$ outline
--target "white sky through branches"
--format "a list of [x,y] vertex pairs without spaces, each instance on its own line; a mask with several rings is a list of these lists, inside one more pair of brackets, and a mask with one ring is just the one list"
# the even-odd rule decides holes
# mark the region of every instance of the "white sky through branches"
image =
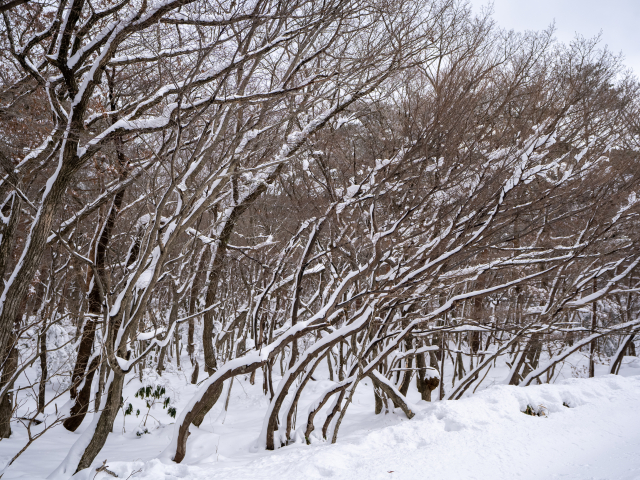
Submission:
[[622,52],[624,56],[624,63],[633,69],[636,76],[640,76],[640,1],[636,0],[492,0],[471,0],[475,12],[493,3],[494,17],[500,27],[518,31],[533,30],[543,30],[555,21],[556,31],[555,35],[560,41],[569,42],[578,34],[588,38],[601,34],[601,45],[606,45],[616,54]]

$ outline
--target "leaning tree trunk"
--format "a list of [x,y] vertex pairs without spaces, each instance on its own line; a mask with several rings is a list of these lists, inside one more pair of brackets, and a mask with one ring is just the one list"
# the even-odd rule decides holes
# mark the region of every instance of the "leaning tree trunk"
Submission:
[[74,474],[89,467],[103,447],[106,442],[108,435],[112,430],[117,413],[121,403],[124,380],[124,375],[117,372],[112,372],[113,378],[109,385],[104,409],[100,412],[100,416],[88,446],[85,448],[75,473]]
[[[610,374],[618,374],[621,366],[623,357],[627,354],[631,354],[630,350],[632,348],[635,350],[633,341],[635,337],[635,334],[631,334],[626,336],[625,336],[620,345],[620,346],[611,361]],[[632,352],[635,353],[635,351]]]
[[[94,261],[95,271],[90,269],[88,279],[93,279],[88,296],[88,310],[89,318],[83,329],[81,341],[78,350],[76,361],[72,375],[71,398],[76,398],[78,386],[86,374],[87,367],[94,341],[96,328],[96,321],[102,310],[103,299],[100,290],[99,280],[105,287],[106,259],[107,251],[117,217],[122,206],[125,193],[125,188],[116,193],[104,223],[96,233],[91,244],[90,258]],[[123,143],[122,138],[117,138],[113,141],[116,152],[116,157],[121,171],[120,180],[124,180],[127,175],[126,171],[127,159],[123,151]],[[111,111],[117,110],[116,100],[113,94],[114,87],[111,81],[108,81]],[[119,120],[117,114],[111,118],[112,125]]]
[[75,401],[70,410],[70,414],[68,418],[64,420],[63,425],[66,429],[73,432],[80,426],[88,410],[91,398],[91,388],[96,371],[100,365],[102,358],[99,354],[92,359],[87,372],[84,378],[84,382],[80,386],[80,390],[76,397]]
[[[228,243],[236,223],[238,219],[255,200],[266,190],[266,186],[263,185],[252,194],[245,198],[241,204],[235,206],[230,214],[220,235],[212,264],[205,300],[205,308],[209,308],[214,305],[217,293],[217,288],[222,270],[222,263],[226,253]],[[216,353],[213,343],[214,330],[213,315],[213,309],[208,309],[203,316],[203,335],[204,369],[210,377],[217,371]],[[222,391],[222,385],[213,388],[200,404],[198,409],[193,418],[193,424],[199,426],[218,399]]]
[[408,403],[406,398],[399,390],[395,389],[393,385],[383,375],[376,371],[374,371],[369,375],[373,382],[375,387],[380,388],[393,402],[396,408],[401,408],[408,418],[411,419],[415,414]]
[[[102,310],[102,301],[98,281],[94,277],[88,298],[88,310],[89,318],[84,326],[75,365],[72,376],[71,396],[75,401],[71,409],[72,415],[63,424],[68,431],[75,431],[83,421],[87,411],[90,398],[90,390],[95,368],[87,370],[87,368],[94,342],[96,329],[96,321]],[[116,194],[110,211],[104,226],[101,231],[95,250],[95,259],[96,271],[92,274],[104,280],[107,249],[115,223],[117,215],[121,207],[125,191],[123,190]],[[89,392],[82,392],[78,395],[78,388],[84,379],[84,390],[88,388]]]

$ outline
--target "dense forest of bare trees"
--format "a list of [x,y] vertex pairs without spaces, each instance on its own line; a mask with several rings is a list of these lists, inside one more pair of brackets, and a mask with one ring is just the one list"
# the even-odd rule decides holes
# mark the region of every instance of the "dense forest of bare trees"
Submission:
[[[500,359],[511,368],[504,383],[523,386],[553,381],[567,356],[580,351],[589,356],[589,377],[602,362],[616,375],[624,355],[635,355],[635,335],[640,334],[640,227],[639,86],[616,57],[591,40],[579,39],[567,46],[554,41],[552,31],[518,34],[505,32],[458,0],[53,0],[2,2],[0,33],[0,309],[0,436],[8,439],[17,419],[45,421],[47,428],[29,438],[27,448],[50,428],[85,429],[54,474],[62,478],[89,467],[102,449],[121,407],[123,387],[129,378],[174,368],[185,372],[185,382],[199,383],[197,394],[176,413],[173,438],[163,455],[178,464],[186,457],[188,436],[223,397],[223,383],[243,374],[262,384],[269,403],[257,447],[272,450],[313,434],[334,443],[357,386],[367,378],[375,385],[375,414],[400,407],[410,419],[414,414],[405,395],[414,381],[424,400],[454,400],[473,393]],[[298,400],[321,364],[334,382],[307,413],[297,409]]]

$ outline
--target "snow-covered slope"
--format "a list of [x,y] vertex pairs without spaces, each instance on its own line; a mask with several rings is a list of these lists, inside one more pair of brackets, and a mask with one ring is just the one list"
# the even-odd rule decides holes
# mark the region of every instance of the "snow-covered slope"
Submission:
[[[335,445],[311,446],[295,445],[273,453],[233,464],[222,462],[189,467],[163,465],[158,460],[135,465],[143,470],[135,477],[141,479],[178,478],[209,479],[277,479],[323,478],[360,479],[561,479],[640,479],[640,377],[620,377],[608,376],[594,379],[574,379],[560,385],[543,385],[526,388],[497,386],[457,402],[451,401],[425,405],[413,420],[349,435]],[[541,417],[522,414],[528,404],[547,413]],[[134,465],[117,465],[123,474],[129,473]]]
[[[559,384],[526,387],[494,386],[458,401],[427,403],[418,401],[416,417],[408,421],[401,412],[375,416],[372,411],[372,393],[365,388],[356,396],[343,433],[335,445],[319,442],[312,445],[295,444],[274,452],[251,453],[251,443],[258,435],[260,417],[266,406],[259,381],[253,386],[244,381],[235,383],[233,405],[226,416],[213,411],[210,422],[190,437],[190,454],[183,465],[167,464],[155,458],[168,442],[172,428],[166,424],[139,438],[133,433],[112,435],[100,456],[120,478],[141,480],[178,479],[307,479],[324,478],[373,480],[378,479],[640,479],[640,376],[603,376],[593,379],[568,379]],[[42,478],[51,471],[77,436],[61,429],[39,439],[6,474],[5,478]],[[532,416],[522,413],[528,405],[545,416]],[[79,475],[81,479],[93,479],[96,473],[94,468]],[[0,453],[4,456],[10,443],[5,440],[0,445]],[[111,478],[107,473],[98,473],[96,480]],[[318,390],[326,382],[318,381]]]

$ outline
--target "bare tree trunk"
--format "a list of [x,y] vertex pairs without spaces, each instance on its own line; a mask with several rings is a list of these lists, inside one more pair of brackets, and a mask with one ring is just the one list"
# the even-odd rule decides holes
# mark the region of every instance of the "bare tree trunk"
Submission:
[[164,361],[166,354],[166,346],[162,347],[161,346],[157,367],[157,373],[161,376],[164,369]]
[[107,398],[105,402],[105,407],[100,414],[98,422],[92,438],[88,445],[84,451],[75,473],[91,466],[91,464],[103,447],[106,442],[108,435],[113,430],[113,423],[120,407],[124,382],[124,375],[113,371],[113,378],[109,385],[108,390]]
[[416,355],[416,365],[418,369],[416,377],[416,385],[418,390],[421,394],[421,399],[425,401],[432,402],[431,394],[440,384],[439,376],[434,375],[433,372],[439,372],[438,363],[436,352],[431,351],[429,352],[431,372],[428,372],[426,367],[425,354],[420,354]]
[[175,339],[174,337],[175,351],[176,365],[179,370],[180,368],[180,342],[179,325],[177,325],[175,329]]
[[[574,342],[574,338],[573,325],[569,325],[570,331],[566,333],[566,341],[569,346],[572,346]],[[573,313],[568,313],[567,317],[570,322],[573,321]]]
[[[206,262],[208,247],[207,247],[200,257],[190,293],[189,302],[189,316],[195,315],[196,311],[196,301],[202,282],[204,274],[202,272],[203,266]],[[195,356],[195,345],[194,341],[195,333],[195,319],[191,318],[188,322],[187,345],[187,351],[193,370],[191,378],[191,383],[196,385],[199,373],[199,365],[196,357]]]
[[[14,252],[15,238],[16,231],[19,221],[22,202],[20,196],[14,192],[9,200],[8,198],[0,212],[5,218],[8,218],[8,222],[0,222],[0,279],[5,278],[5,273],[8,267]],[[0,166],[12,184],[22,188],[22,184],[14,172],[14,166],[10,159],[0,150]],[[4,188],[0,187],[0,196],[4,196],[8,193],[6,187],[8,184],[5,182]]]
[[418,354],[416,357],[416,365],[418,369],[416,377],[416,385],[418,390],[421,394],[421,399],[428,402],[431,402],[431,392],[437,388],[440,382],[439,378],[434,375],[426,375],[426,364],[424,354]]
[[374,410],[375,414],[377,415],[381,413],[384,405],[383,399],[380,394],[382,392],[374,385],[374,399],[375,403]]
[[538,361],[541,351],[542,347],[541,336],[537,333],[533,333],[531,338],[527,344],[524,354],[522,357],[524,365],[522,375],[521,373],[521,378],[525,378],[529,373],[537,368]]
[[388,383],[383,381],[382,375],[376,371],[370,375],[370,376],[375,386],[383,391],[393,402],[396,407],[402,409],[409,419],[416,415],[411,409],[404,396],[405,395],[398,395],[399,392]]
[[[593,378],[595,374],[595,367],[594,358],[597,345],[597,341],[595,338],[590,345],[589,370],[589,378]],[[597,318],[596,314],[597,306],[597,301],[592,302],[592,313],[590,334],[594,334],[597,326]],[[593,280],[593,292],[595,293],[597,290],[597,281],[595,277]]]
[[328,369],[329,375],[329,379],[330,381],[334,381],[334,377],[333,370],[331,362],[331,352],[329,352],[329,353],[327,356]]
[[541,335],[534,332],[521,350],[516,352],[513,358],[514,365],[512,365],[511,374],[508,384],[511,385],[519,385],[521,380],[537,367],[538,361],[542,346],[540,336]]
[[[87,412],[90,401],[91,389],[95,373],[99,366],[100,366],[101,356],[97,355],[92,361],[84,378],[84,382],[76,397],[76,401],[70,409],[70,416],[64,420],[63,424],[66,429],[73,432],[80,426]],[[97,394],[97,403],[99,406],[99,394]]]
[[106,379],[108,378],[110,369],[107,361],[103,360],[100,366],[99,376],[98,383],[98,387],[95,396],[94,402],[96,411],[98,410],[101,402],[101,398],[103,394],[105,387]]
[[[216,298],[218,285],[222,271],[223,261],[227,250],[227,246],[236,223],[240,217],[255,201],[267,188],[266,184],[261,184],[252,194],[245,197],[242,203],[235,206],[226,221],[219,237],[212,264],[212,269],[209,276],[204,308],[208,308],[214,305]],[[214,330],[213,317],[214,314],[213,309],[205,310],[203,317],[203,346],[205,361],[204,369],[210,377],[217,369],[217,363],[213,341]]]
[[633,341],[635,337],[635,334],[631,334],[624,337],[620,346],[618,350],[614,356],[611,360],[610,374],[618,374],[621,366],[623,357],[627,355],[635,356],[635,346]]
[[[10,339],[11,343],[8,344],[6,349],[7,353],[3,355],[4,365],[0,379],[0,388],[5,388],[17,370],[19,357],[17,347],[18,338],[16,333],[20,326],[22,319],[22,313],[26,307],[27,301],[26,296],[21,303],[20,311],[14,320],[14,324]],[[0,400],[0,438],[8,438],[11,434],[11,429],[10,424],[13,411],[13,401],[14,397],[12,392],[7,392]],[[13,386],[9,384],[9,389]]]
[[[480,332],[474,330],[474,331],[469,332],[468,336],[470,351],[472,355],[477,355],[481,345],[481,337]],[[483,297],[479,296],[473,299],[473,318],[477,323],[482,323],[483,319],[483,311],[482,298]],[[475,283],[477,289],[482,289],[484,286],[484,282],[479,281]]]
[[[413,375],[413,370],[411,370],[413,367],[413,357],[407,357],[406,362],[407,371],[406,369],[402,378],[402,382],[399,389],[402,394],[406,397],[409,390],[409,386],[411,383],[411,378]],[[410,335],[405,341],[405,346],[409,351],[413,346],[413,340]]]
[[[440,355],[440,363],[439,368],[440,378],[444,379],[444,367],[446,358],[445,349],[447,345],[446,342],[446,333],[442,333],[440,341],[440,351],[439,349]],[[439,387],[439,398],[440,400],[444,399],[445,394],[444,387],[444,381],[441,381]]]
[[199,365],[197,361],[196,360],[195,364],[191,377],[191,384],[196,384],[198,379],[199,371]]
[[[10,424],[13,411],[13,393],[7,392],[0,401],[0,439],[5,438],[9,438],[12,432]],[[18,358],[18,352],[15,346],[16,339],[14,334],[12,339],[14,343],[9,345],[10,350],[7,356],[2,358],[6,358],[5,363],[0,381],[0,388],[4,388],[17,370]]]
[[[90,375],[92,381],[93,374],[86,371],[93,346],[96,328],[96,321],[102,310],[102,300],[97,279],[93,278],[92,287],[88,297],[88,309],[89,317],[84,326],[72,377],[72,384],[70,393],[75,402],[71,409],[75,414],[64,422],[64,427],[71,431],[75,431],[82,422],[88,409],[88,405],[78,404],[81,400],[89,402],[89,396],[86,391],[80,400],[77,394],[77,388],[86,376],[85,387]],[[106,254],[112,231],[124,197],[124,189],[116,194],[105,224],[100,233],[98,242],[95,249],[95,259],[96,271],[91,274],[103,280],[106,261]],[[123,157],[120,162],[125,162]],[[101,376],[102,382],[105,377]]]
[[39,383],[38,404],[38,413],[43,414],[46,402],[45,393],[46,383],[48,378],[47,359],[46,331],[46,319],[43,319],[43,321],[40,338],[40,358],[41,374]]

